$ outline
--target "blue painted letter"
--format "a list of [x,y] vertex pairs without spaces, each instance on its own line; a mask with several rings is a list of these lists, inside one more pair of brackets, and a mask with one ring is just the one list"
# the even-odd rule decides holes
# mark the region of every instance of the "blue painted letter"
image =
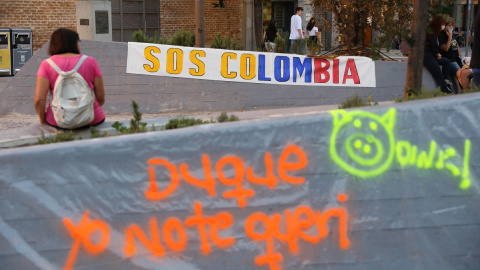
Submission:
[[259,58],[259,67],[258,65],[259,71],[259,80],[262,81],[271,81],[271,78],[265,77],[265,55],[261,55],[260,53]]
[[299,74],[300,78],[305,70],[305,82],[311,83],[312,63],[311,58],[305,58],[305,59],[302,65],[302,63],[299,57],[294,57],[293,60],[293,82],[297,82],[297,70]]
[[[274,71],[275,79],[280,82],[285,82],[289,80],[290,78],[290,61],[289,57],[283,56],[279,56],[275,57],[274,67],[275,73]],[[283,63],[283,78],[282,75],[282,61]]]

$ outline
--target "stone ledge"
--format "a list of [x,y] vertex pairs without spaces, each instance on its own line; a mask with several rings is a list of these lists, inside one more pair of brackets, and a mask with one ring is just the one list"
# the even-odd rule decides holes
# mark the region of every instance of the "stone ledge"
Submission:
[[[31,145],[37,143],[39,138],[42,136],[42,132],[46,135],[54,136],[56,134],[63,131],[47,125],[37,124],[33,126],[8,130],[0,132],[0,149],[18,147]],[[170,118],[159,118],[157,119],[150,119],[142,120],[142,122],[146,122],[148,130],[151,130],[152,125],[159,129],[163,128]],[[111,127],[114,122],[105,122],[95,127],[101,132],[107,132],[108,134],[115,135],[117,131],[112,127]],[[84,139],[89,139],[91,135],[89,127],[71,131],[76,138],[80,136]],[[118,121],[129,127],[130,120],[126,121]]]

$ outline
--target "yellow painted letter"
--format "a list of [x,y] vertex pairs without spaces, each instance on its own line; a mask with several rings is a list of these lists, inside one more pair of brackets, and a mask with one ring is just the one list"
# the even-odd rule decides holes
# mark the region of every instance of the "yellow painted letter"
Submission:
[[170,74],[179,74],[182,72],[183,68],[183,51],[180,49],[172,48],[167,51],[167,66],[166,71]]
[[198,71],[194,68],[190,68],[190,74],[196,76],[203,76],[205,73],[205,64],[200,60],[196,57],[205,57],[206,55],[205,51],[197,50],[192,50],[190,54],[190,61],[198,67]]
[[237,74],[237,72],[231,72],[229,73],[228,65],[228,61],[229,59],[236,60],[237,58],[237,54],[235,53],[225,53],[222,55],[221,62],[221,75],[226,78],[236,78]]
[[153,53],[159,53],[161,52],[159,48],[157,47],[151,46],[149,46],[145,48],[144,53],[145,58],[149,61],[152,62],[152,66],[145,64],[143,65],[145,70],[149,72],[156,72],[159,70],[160,66],[160,62],[158,58],[153,55]]
[[252,80],[256,75],[256,58],[254,55],[250,54],[244,54],[241,56],[240,63],[240,74],[242,78],[248,80]]

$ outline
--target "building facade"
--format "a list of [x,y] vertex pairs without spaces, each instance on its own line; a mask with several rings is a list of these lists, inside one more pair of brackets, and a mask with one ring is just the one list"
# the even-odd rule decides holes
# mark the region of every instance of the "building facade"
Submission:
[[36,51],[44,44],[49,41],[52,31],[60,27],[65,27],[77,30],[76,21],[76,0],[64,0],[60,1],[56,0],[0,0],[0,27],[19,28],[30,28],[33,32],[33,50]]
[[[142,29],[150,36],[157,34],[162,37],[167,37],[182,29],[194,30],[195,24],[195,0],[45,0],[0,0],[0,27],[21,28],[28,28],[33,30],[33,48],[35,52],[48,41],[52,32],[59,27],[66,27],[77,31],[82,39],[121,41],[125,42],[130,41],[133,33],[138,29]],[[215,35],[219,34],[235,36],[247,50],[255,50],[254,11],[254,0],[204,0],[205,37],[207,46],[211,43]],[[304,11],[303,19],[304,29],[313,12],[313,7],[308,0],[263,0],[263,22],[265,26],[271,18],[276,18],[280,32],[289,31],[291,16],[295,13],[296,6],[304,6]]]
[[[454,12],[453,16],[455,19],[456,26],[465,28],[466,29],[468,24],[470,28],[473,24],[475,15],[476,15],[479,7],[479,1],[477,0],[470,0],[471,3],[470,9],[468,4],[469,0],[456,0],[456,2],[454,8]],[[467,21],[467,19],[470,19],[469,24]]]

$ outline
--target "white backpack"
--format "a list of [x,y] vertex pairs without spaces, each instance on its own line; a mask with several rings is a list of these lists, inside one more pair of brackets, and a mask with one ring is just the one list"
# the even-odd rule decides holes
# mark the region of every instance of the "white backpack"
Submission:
[[67,129],[72,129],[84,126],[90,123],[94,120],[94,110],[93,105],[95,100],[93,92],[85,80],[77,71],[84,61],[89,56],[83,55],[72,70],[68,72],[62,71],[50,58],[46,60],[56,71],[59,75],[55,83],[52,104],[52,109],[54,117],[59,127]]

